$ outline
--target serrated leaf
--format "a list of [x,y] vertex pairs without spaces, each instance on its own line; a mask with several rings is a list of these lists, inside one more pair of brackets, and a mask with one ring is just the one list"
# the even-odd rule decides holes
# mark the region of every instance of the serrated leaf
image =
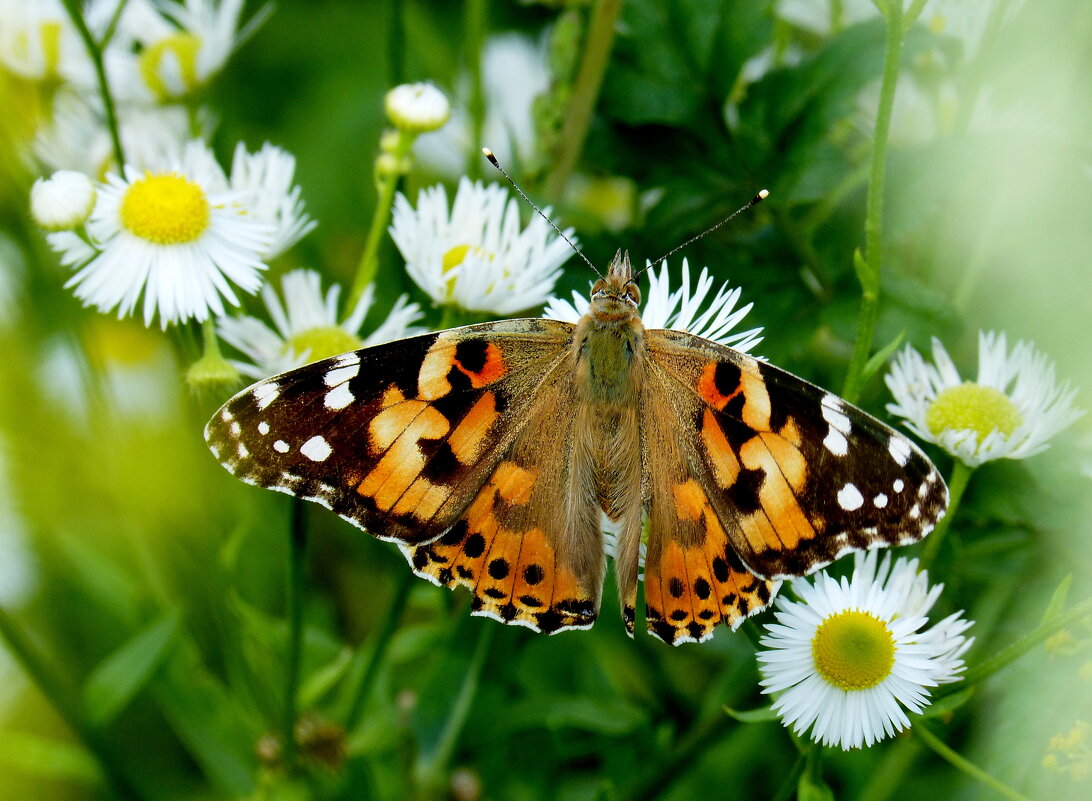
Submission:
[[1054,591],[1042,618],[1042,623],[1046,622],[1056,615],[1065,610],[1069,590],[1072,582],[1072,573],[1065,576]]
[[147,683],[168,654],[178,635],[180,627],[180,615],[176,610],[166,613],[132,637],[98,665],[85,682],[82,691],[82,701],[85,715],[91,724],[101,726],[111,722]]
[[886,363],[890,357],[898,348],[902,343],[905,337],[905,331],[900,331],[890,342],[872,355],[867,361],[863,370],[862,379],[862,384],[867,384],[871,379]]
[[87,785],[101,785],[103,777],[96,761],[81,746],[25,732],[9,731],[0,731],[0,764],[28,776],[58,781],[78,782]]
[[735,710],[727,706],[723,706],[724,710],[729,716],[738,721],[748,723],[769,722],[778,720],[777,713],[773,710],[771,705],[750,710]]

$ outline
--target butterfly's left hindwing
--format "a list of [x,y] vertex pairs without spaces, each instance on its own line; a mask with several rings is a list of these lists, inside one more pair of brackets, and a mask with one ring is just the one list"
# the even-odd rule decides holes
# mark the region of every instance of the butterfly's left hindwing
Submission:
[[572,325],[548,320],[513,320],[472,326],[400,340],[323,360],[257,383],[225,403],[206,426],[206,441],[221,463],[240,480],[318,502],[381,539],[416,545],[434,540],[452,526],[488,479],[525,422],[539,384],[563,357],[571,339]]

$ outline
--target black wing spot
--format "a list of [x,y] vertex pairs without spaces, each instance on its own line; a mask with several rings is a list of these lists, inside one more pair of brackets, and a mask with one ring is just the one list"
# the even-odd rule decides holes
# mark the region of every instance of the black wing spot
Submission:
[[487,363],[487,356],[488,342],[483,339],[471,339],[460,341],[455,347],[455,359],[467,371],[475,374],[480,373]]
[[702,577],[698,577],[694,583],[694,590],[699,599],[704,600],[710,596],[711,588],[707,580]]
[[485,542],[484,538],[481,534],[475,533],[468,537],[464,546],[464,551],[467,556],[471,558],[476,558],[482,555],[485,549]]
[[462,519],[458,521],[440,538],[439,543],[446,546],[455,546],[461,544],[466,537],[468,529],[467,521]]
[[523,576],[525,581],[528,585],[536,585],[542,581],[545,576],[543,568],[536,564],[531,564],[525,568]]
[[715,579],[720,583],[727,583],[729,576],[729,571],[727,563],[721,558],[717,556],[712,563],[712,567]]
[[766,475],[763,470],[745,468],[740,471],[735,482],[728,491],[729,496],[732,502],[743,515],[753,515],[761,506],[759,494],[764,482]]
[[509,566],[507,561],[502,558],[498,558],[491,561],[488,566],[489,575],[496,580],[504,579],[509,574]]
[[675,609],[670,615],[671,620],[680,621],[686,619],[689,615],[685,610],[679,609]]
[[676,577],[672,577],[669,583],[669,593],[676,598],[680,598],[684,592],[684,586],[681,580]]
[[739,367],[731,362],[722,361],[717,363],[714,374],[714,382],[716,390],[724,397],[730,396],[739,389],[741,382],[741,371]]

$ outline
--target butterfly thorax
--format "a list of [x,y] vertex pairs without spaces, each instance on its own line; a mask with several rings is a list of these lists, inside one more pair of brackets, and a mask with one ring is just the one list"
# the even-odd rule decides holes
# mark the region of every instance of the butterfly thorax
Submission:
[[634,281],[628,254],[618,250],[605,277],[597,281],[592,290],[589,310],[577,326],[573,347],[573,357],[576,362],[576,383],[582,399],[590,403],[618,407],[635,407],[637,400],[644,367],[643,358],[644,331],[639,312],[640,292]]

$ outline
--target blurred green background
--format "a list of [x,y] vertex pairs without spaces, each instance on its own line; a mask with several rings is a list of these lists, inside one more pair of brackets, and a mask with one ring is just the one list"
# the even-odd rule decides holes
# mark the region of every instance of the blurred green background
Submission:
[[[301,705],[309,714],[309,769],[291,779],[262,761],[279,726],[286,651],[285,592],[291,499],[240,485],[216,465],[200,438],[204,421],[224,397],[192,396],[181,382],[188,354],[169,336],[83,310],[62,287],[66,275],[27,216],[27,190],[36,173],[17,162],[18,134],[6,137],[0,220],[0,606],[40,660],[36,680],[0,646],[0,799],[106,799],[121,791],[142,799],[303,798],[611,799],[774,798],[797,759],[797,747],[778,722],[737,722],[722,710],[762,707],[751,640],[723,629],[709,644],[671,649],[647,637],[625,638],[609,582],[598,626],[549,638],[467,617],[468,598],[415,580],[355,729],[336,729],[408,571],[401,554],[317,508],[305,510],[310,532]],[[600,266],[622,245],[639,262],[659,256],[768,188],[770,200],[679,254],[737,286],[754,306],[745,323],[766,328],[759,353],[821,386],[840,388],[851,350],[860,293],[851,262],[863,230],[872,113],[883,57],[883,22],[876,10],[831,26],[829,3],[624,0],[609,62],[574,177],[557,197],[546,190],[591,3],[283,1],[209,90],[218,153],[271,140],[296,155],[304,199],[320,227],[274,266],[273,274],[302,265],[350,282],[375,202],[372,175],[387,88],[404,81],[431,80],[464,108],[483,39],[516,32],[547,53],[554,84],[536,105],[537,131],[529,152],[509,153],[505,163],[532,196],[578,232],[583,251]],[[877,348],[902,334],[921,349],[938,336],[971,378],[979,328],[1035,341],[1089,406],[1092,213],[1092,6],[1079,0],[1036,2],[930,3],[906,37],[888,161],[884,272]],[[1092,576],[1092,428],[1085,417],[1032,460],[987,465],[976,473],[934,576],[947,585],[936,612],[963,610],[976,621],[972,665],[1036,626],[1059,582],[1071,573],[1070,602],[1088,598]],[[1041,765],[1051,738],[1092,717],[1092,628],[1085,622],[978,686],[968,703],[930,723],[952,747],[1029,798],[1086,798],[1090,783]],[[864,751],[826,754],[824,776],[838,799],[1001,798],[938,758],[911,733]],[[422,159],[403,187],[408,192],[467,173],[491,178],[475,146],[446,142],[458,169],[441,172]],[[389,242],[383,245],[376,319],[403,290],[426,306]],[[461,737],[445,745],[443,733],[475,658],[485,659]],[[6,112],[34,127],[27,88],[6,78]],[[590,275],[572,258],[556,292],[587,291]],[[876,377],[861,404],[881,417],[888,394]],[[518,73],[483,77],[518,92]],[[99,715],[66,720],[58,702]],[[933,452],[946,476],[951,460]]]

